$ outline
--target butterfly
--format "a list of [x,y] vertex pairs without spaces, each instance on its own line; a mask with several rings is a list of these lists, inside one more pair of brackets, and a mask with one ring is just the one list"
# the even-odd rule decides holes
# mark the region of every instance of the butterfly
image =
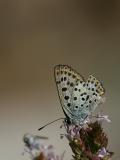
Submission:
[[69,66],[67,65],[56,65],[54,69],[55,82],[56,82],[58,93],[61,105],[64,113],[66,117],[66,119],[69,123],[78,124],[82,124],[93,112],[100,102],[101,103],[103,100],[103,96],[105,92],[105,91],[100,81],[97,80],[93,75],[89,75],[88,79],[86,81],[82,76]]

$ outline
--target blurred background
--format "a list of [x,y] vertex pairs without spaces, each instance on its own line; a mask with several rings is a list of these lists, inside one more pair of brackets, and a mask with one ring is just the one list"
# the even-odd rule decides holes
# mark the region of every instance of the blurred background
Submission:
[[17,159],[26,159],[21,154],[23,150],[22,136],[27,132],[40,135],[45,135],[50,137],[49,143],[54,144],[57,149],[57,153],[60,154],[66,149],[65,159],[70,159],[71,155],[71,151],[69,147],[66,139],[60,140],[60,133],[62,132],[59,127],[62,122],[57,122],[38,133],[37,129],[41,126],[57,118],[64,117],[59,101],[54,80],[53,69],[56,64],[66,64],[70,65],[87,78],[88,74],[92,74],[102,81],[106,91],[106,102],[103,104],[102,109],[104,113],[108,114],[113,123],[109,124],[105,123],[104,127],[109,138],[109,149],[115,152],[115,155],[113,159],[118,160],[120,153],[119,151],[120,147],[120,108],[119,104],[120,92],[120,0],[84,0],[86,1],[78,0],[70,1],[64,0],[0,0],[0,154],[2,159],[16,160]]

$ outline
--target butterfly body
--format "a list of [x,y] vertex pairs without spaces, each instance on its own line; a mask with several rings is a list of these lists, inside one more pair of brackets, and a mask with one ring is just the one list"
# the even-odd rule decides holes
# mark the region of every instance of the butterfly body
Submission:
[[55,79],[57,87],[60,100],[62,108],[65,114],[67,119],[72,123],[78,124],[83,123],[86,118],[91,114],[102,100],[102,95],[104,95],[104,90],[101,84],[94,76],[90,75],[86,81],[84,79],[82,76],[69,66],[65,65],[56,65],[54,71],[55,75]]

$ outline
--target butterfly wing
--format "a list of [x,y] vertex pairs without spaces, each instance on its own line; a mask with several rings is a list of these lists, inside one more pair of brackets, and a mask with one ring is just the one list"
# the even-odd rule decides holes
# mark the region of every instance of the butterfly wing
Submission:
[[105,92],[105,91],[102,85],[94,76],[90,75],[84,85],[84,88],[86,89],[80,88],[83,90],[82,94],[77,97],[79,97],[79,101],[77,102],[82,102],[81,99],[81,97],[84,101],[83,105],[82,103],[81,105],[83,106],[80,111],[80,114],[79,112],[75,114],[77,115],[78,113],[78,117],[80,116],[84,118],[80,119],[84,121],[85,117],[84,119],[85,115],[86,117],[92,114],[95,109],[99,104],[100,103],[104,101],[104,97],[103,96]]
[[66,65],[57,65],[55,68],[55,79],[57,87],[60,100],[62,108],[67,118],[68,119],[73,122],[76,123],[82,123],[95,109],[102,100],[102,95],[104,95],[104,90],[101,83],[93,76],[91,74],[88,78],[86,82],[83,77],[70,67]]
[[92,112],[93,112],[98,105],[98,104],[102,102],[104,98],[103,97],[103,96],[105,92],[105,91],[100,81],[99,81],[92,75],[90,75],[87,80],[86,83],[86,87],[88,91],[89,97],[88,101],[89,100],[90,101],[85,102],[89,105],[89,111]]
[[87,115],[84,111],[83,113],[82,111],[84,107],[84,104],[86,100],[87,96],[87,89],[85,86],[85,82],[82,76],[80,75],[74,70],[70,67],[66,65],[57,65],[55,68],[55,79],[57,87],[60,100],[63,110],[67,118],[74,121],[80,121],[84,120]]
[[87,80],[86,83],[88,90],[89,90],[93,93],[95,93],[99,95],[100,96],[102,96],[105,92],[105,91],[100,81],[99,81],[92,75],[90,75]]

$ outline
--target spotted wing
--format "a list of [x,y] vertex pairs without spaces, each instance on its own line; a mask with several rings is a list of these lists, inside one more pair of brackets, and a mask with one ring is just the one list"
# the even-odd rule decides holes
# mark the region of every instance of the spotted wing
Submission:
[[86,102],[89,107],[88,108],[89,112],[93,112],[100,102],[101,103],[103,100],[103,96],[105,92],[105,91],[100,81],[99,81],[92,75],[90,75],[87,80],[86,83],[86,87],[88,91],[89,97],[88,101]]
[[80,75],[74,70],[70,67],[65,65],[57,65],[55,68],[55,78],[58,90],[58,92],[61,104],[64,112],[66,116],[70,118],[71,120],[82,121],[86,116],[87,115],[82,112],[80,111],[83,109],[85,101],[87,97],[87,90],[85,86],[85,82],[82,76]]

